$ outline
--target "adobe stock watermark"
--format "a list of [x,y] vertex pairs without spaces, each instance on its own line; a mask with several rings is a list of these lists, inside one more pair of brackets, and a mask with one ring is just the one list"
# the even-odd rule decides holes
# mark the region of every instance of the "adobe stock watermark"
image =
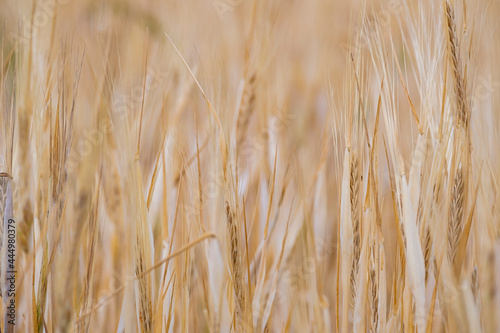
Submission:
[[9,218],[6,224],[4,224],[5,230],[4,241],[6,241],[4,245],[6,247],[5,252],[6,267],[5,278],[5,288],[3,297],[5,301],[6,310],[5,319],[5,327],[8,325],[16,326],[16,276],[17,272],[16,267],[16,223],[14,219]]
[[[479,76],[476,82],[474,92],[471,98],[469,104],[473,111],[479,108],[481,103],[493,97],[496,91],[498,91],[500,87],[500,81],[494,81],[491,77]],[[416,145],[413,153],[405,157],[402,157],[405,166],[411,166],[413,162],[414,157],[417,156],[418,160],[417,161],[421,163],[424,162],[422,158],[426,157],[426,153],[430,155],[427,156],[428,159],[432,159],[433,149],[433,144],[429,138],[426,143],[420,146]],[[385,182],[389,180],[389,171],[386,167],[382,173],[382,178]]]
[[233,12],[236,8],[238,6],[244,1],[242,0],[213,0],[212,4],[217,14],[221,20],[224,20],[225,15],[229,12],[229,13]]
[[244,158],[248,161],[250,161],[257,157],[258,153],[262,152],[265,148],[268,143],[269,139],[272,135],[277,135],[285,131],[291,122],[296,116],[289,113],[281,109],[277,109],[278,113],[269,120],[269,125],[265,127],[260,129],[256,135],[244,141],[241,148],[240,156]]
[[477,81],[472,100],[472,105],[471,105],[473,109],[479,107],[480,102],[482,102],[488,99],[493,96],[494,92],[500,88],[500,81],[493,81],[491,76],[487,78],[483,76],[480,76]]
[[[391,22],[391,17],[399,15],[402,9],[401,1],[391,0],[386,8],[381,8],[373,13],[374,21],[377,22],[380,28],[388,28]],[[363,50],[369,48],[368,40],[373,40],[376,34],[377,30],[375,29],[365,29],[362,26],[362,35],[358,43],[352,42],[346,42],[341,44],[341,47],[344,52],[357,54]]]
[[[278,109],[278,113],[269,120],[269,125],[260,129],[257,134],[249,138],[242,143],[240,154],[241,159],[237,165],[234,160],[230,160],[227,165],[227,173],[234,175],[238,172],[237,166],[242,166],[241,162],[250,162],[256,159],[260,153],[262,153],[267,144],[270,137],[284,132],[295,116],[285,112],[284,110]],[[216,198],[219,192],[223,190],[225,183],[223,169],[217,172],[212,170],[208,175],[209,179],[207,184],[203,185],[202,202],[201,210],[212,205],[210,201]],[[194,200],[183,204],[184,211],[190,218],[195,219],[198,215],[200,209],[198,200]]]
[[[134,86],[129,94],[121,94],[115,97],[112,102],[111,113],[118,118],[123,120],[127,115],[128,111],[140,108],[142,103],[143,93],[151,92],[158,89],[170,76],[168,71],[155,71],[150,68],[147,70],[145,86],[141,83]],[[85,158],[89,157],[95,147],[99,146],[103,142],[105,137],[114,130],[113,124],[111,118],[106,118],[98,127],[91,130],[86,130],[76,145],[71,150],[67,164],[68,169],[75,169]]]
[[291,300],[290,295],[302,295],[296,288],[304,282],[314,278],[314,275],[317,271],[317,264],[328,260],[329,256],[333,255],[336,248],[336,243],[328,242],[318,236],[314,238],[316,251],[315,255],[309,255],[299,264],[295,262],[286,267],[282,266],[280,270],[275,293],[271,304],[268,298],[262,298],[258,304],[252,304],[253,319],[245,318],[243,323],[248,330],[261,330],[262,320],[266,315],[269,315],[270,307],[282,306]]
[[37,33],[39,29],[40,29],[48,25],[52,20],[55,14],[56,6],[62,6],[67,4],[72,0],[41,0],[37,2],[37,7],[33,17],[33,21],[31,21],[31,16],[27,17],[27,16],[22,17],[20,21],[20,31],[8,33],[8,37],[9,41],[13,44],[17,42],[20,43],[25,43],[29,42],[31,36]]

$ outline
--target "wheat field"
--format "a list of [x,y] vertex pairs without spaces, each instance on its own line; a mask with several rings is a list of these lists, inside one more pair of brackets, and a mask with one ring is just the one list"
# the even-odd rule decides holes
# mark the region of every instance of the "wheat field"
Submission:
[[0,332],[500,332],[500,65],[500,2],[496,0],[248,0],[0,0]]

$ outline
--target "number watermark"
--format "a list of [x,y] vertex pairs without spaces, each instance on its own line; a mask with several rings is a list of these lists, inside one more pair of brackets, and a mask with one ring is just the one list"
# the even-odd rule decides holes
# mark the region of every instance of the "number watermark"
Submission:
[[7,241],[6,248],[7,255],[6,253],[7,264],[5,267],[7,268],[5,277],[6,307],[6,320],[9,325],[15,325],[16,315],[16,302],[15,298],[16,294],[16,274],[17,272],[15,267],[16,255],[16,229],[15,220],[9,219],[7,223],[6,237]]

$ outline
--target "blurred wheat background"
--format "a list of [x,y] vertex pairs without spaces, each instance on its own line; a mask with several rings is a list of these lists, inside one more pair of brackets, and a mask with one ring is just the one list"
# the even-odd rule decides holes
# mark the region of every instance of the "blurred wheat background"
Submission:
[[[500,332],[500,152],[500,65],[500,3],[495,0],[384,1],[312,0],[187,0],[183,1],[1,0],[0,110],[0,245],[0,330],[6,332]],[[7,218],[16,220],[16,326],[7,323]]]

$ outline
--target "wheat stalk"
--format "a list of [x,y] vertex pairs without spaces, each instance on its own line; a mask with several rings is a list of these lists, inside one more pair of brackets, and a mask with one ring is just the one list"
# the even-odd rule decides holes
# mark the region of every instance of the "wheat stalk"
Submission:
[[351,305],[353,308],[356,295],[356,283],[361,247],[361,238],[359,205],[360,177],[358,161],[355,155],[352,153],[350,164],[350,201],[353,230],[353,254],[350,277],[351,291]]

